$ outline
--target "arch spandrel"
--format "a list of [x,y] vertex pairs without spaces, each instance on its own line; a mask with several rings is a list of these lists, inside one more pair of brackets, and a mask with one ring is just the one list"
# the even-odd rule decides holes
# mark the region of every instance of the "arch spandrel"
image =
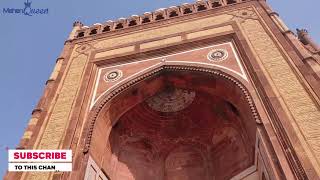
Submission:
[[235,47],[231,41],[223,43],[184,51],[177,53],[154,57],[155,58],[148,58],[137,61],[122,63],[124,64],[111,65],[103,67],[99,67],[95,87],[93,92],[92,99],[90,104],[90,108],[106,93],[107,93],[116,87],[131,79],[133,79],[153,69],[166,65],[173,65],[196,66],[206,68],[211,68],[219,70],[238,78],[241,82],[245,84],[249,84],[249,78],[247,74]]

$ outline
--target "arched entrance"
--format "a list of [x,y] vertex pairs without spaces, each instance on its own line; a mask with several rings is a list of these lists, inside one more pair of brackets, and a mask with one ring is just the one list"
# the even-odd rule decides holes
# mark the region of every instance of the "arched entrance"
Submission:
[[164,66],[162,67],[120,86],[104,98],[100,105],[95,107],[95,111],[92,115],[85,151],[90,150],[90,155],[97,161],[101,162],[101,168],[110,179],[121,180],[143,180],[147,179],[164,180],[182,180],[195,179],[212,180],[229,179],[235,176],[254,165],[257,122],[259,118],[257,111],[245,86],[236,79],[220,71],[210,69],[178,66]]

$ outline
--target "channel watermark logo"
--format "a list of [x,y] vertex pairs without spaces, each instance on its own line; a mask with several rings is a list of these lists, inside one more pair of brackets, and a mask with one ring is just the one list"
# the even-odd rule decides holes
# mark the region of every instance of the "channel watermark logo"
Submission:
[[49,9],[47,8],[32,8],[32,2],[29,2],[29,0],[26,0],[26,2],[24,2],[24,8],[3,8],[3,14],[17,14],[29,16],[38,15],[44,15],[49,14]]

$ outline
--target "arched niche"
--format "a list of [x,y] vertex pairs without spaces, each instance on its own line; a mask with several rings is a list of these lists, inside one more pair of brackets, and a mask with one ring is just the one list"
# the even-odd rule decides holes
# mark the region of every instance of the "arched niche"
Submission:
[[176,148],[169,152],[168,156],[165,159],[164,166],[164,180],[172,180],[183,179],[188,180],[197,179],[202,178],[200,179],[207,180],[212,179],[211,177],[210,179],[209,169],[206,158],[205,157],[204,152],[192,146],[181,146]]
[[[202,174],[204,179],[209,178],[223,179],[232,177],[254,164],[254,151],[256,139],[257,122],[260,122],[259,115],[247,88],[237,79],[227,74],[217,70],[196,67],[180,66],[162,66],[123,84],[104,96],[93,108],[87,126],[87,134],[84,152],[88,152],[98,164],[111,179],[130,179],[140,180],[152,177],[159,180],[170,179],[192,178],[195,174]],[[186,162],[174,162],[175,157],[179,157],[179,153],[182,154],[180,160]],[[168,162],[177,166],[168,167]],[[177,173],[176,178],[171,173],[173,172]],[[206,171],[200,170],[203,165]],[[191,174],[180,175],[186,172]],[[180,145],[184,147],[177,150]],[[188,157],[184,153],[193,156]],[[225,167],[230,169],[225,171]],[[226,160],[231,162],[222,162]]]

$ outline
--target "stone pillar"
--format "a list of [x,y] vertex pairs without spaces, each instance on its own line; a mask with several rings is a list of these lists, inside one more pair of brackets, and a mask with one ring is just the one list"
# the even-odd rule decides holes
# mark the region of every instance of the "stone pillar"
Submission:
[[269,12],[269,15],[274,22],[279,28],[281,31],[282,32],[284,33],[290,31],[289,29],[279,16],[279,14],[275,12],[271,12],[270,14]]
[[68,40],[71,40],[75,38],[76,36],[76,32],[81,29],[82,26],[83,28],[83,24],[79,21],[75,21],[77,22],[74,22],[72,31],[71,32],[69,36]]
[[47,81],[52,81],[56,80],[56,77],[57,79],[59,73],[61,69],[64,58],[61,57],[57,59],[56,64],[53,71],[50,76],[49,80]]
[[309,45],[315,49],[315,51],[320,51],[320,48],[313,40],[306,29],[297,29],[297,32],[299,40],[305,45]]

